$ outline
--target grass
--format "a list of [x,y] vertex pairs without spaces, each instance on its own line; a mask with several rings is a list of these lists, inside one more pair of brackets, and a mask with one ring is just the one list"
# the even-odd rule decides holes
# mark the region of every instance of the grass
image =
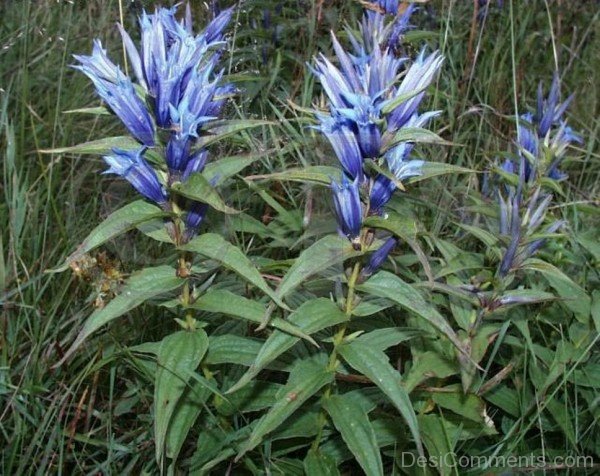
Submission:
[[[2,162],[0,261],[0,436],[2,443],[0,470],[3,474],[60,473],[155,473],[152,438],[152,377],[143,363],[125,350],[126,345],[159,338],[172,324],[159,312],[135,312],[112,327],[102,339],[93,340],[64,367],[52,368],[98,296],[92,284],[69,273],[47,273],[64,259],[98,221],[121,203],[127,188],[98,174],[102,163],[86,156],[42,155],[40,150],[119,133],[113,121],[63,112],[98,103],[83,77],[68,68],[72,54],[89,51],[92,38],[99,37],[114,50],[120,46],[114,24],[119,18],[119,1],[59,2],[47,1],[4,2],[0,8],[0,101],[0,155]],[[571,125],[586,138],[566,168],[570,176],[561,212],[571,225],[574,247],[579,235],[598,226],[598,198],[600,191],[600,24],[594,2],[512,2],[490,12],[485,21],[472,27],[472,2],[434,1],[419,18],[447,58],[433,102],[443,113],[437,124],[442,137],[461,146],[428,150],[435,159],[482,171],[511,142],[515,98],[520,110],[534,102],[538,80],[548,84],[557,64],[566,90],[578,93],[570,113]],[[298,108],[311,106],[315,86],[304,65],[320,49],[328,49],[327,29],[340,30],[340,19],[357,15],[357,6],[342,2],[313,2],[289,2],[282,15],[286,18],[277,49],[263,31],[250,26],[260,20],[261,8],[271,2],[249,1],[239,17],[229,69],[246,92],[238,107],[231,106],[231,116],[272,118],[280,123],[243,134],[216,153],[269,151],[258,172],[281,170],[294,165],[330,160],[322,143],[317,149]],[[302,222],[310,217],[318,228],[319,206],[312,213],[309,199],[318,204],[318,198],[292,185],[278,184],[252,205],[247,214],[256,217],[276,216],[279,221],[280,244],[252,243],[241,234],[242,244],[281,254],[300,237]],[[441,190],[432,198],[421,194],[431,229],[438,233],[448,228],[448,216],[459,221],[465,210],[457,209],[460,197],[448,191],[476,186],[471,177],[455,176],[440,180]],[[125,274],[158,251],[133,247],[126,237],[107,249]],[[497,452],[525,445],[523,428],[544,424],[542,407],[524,409]],[[579,453],[589,452],[598,436],[598,425],[581,429],[575,424],[573,438],[565,444]],[[598,415],[597,395],[590,395],[588,402],[576,402],[564,412],[565,421],[577,421],[576,408]],[[588,259],[584,274],[591,290],[599,285],[598,267]],[[141,2],[126,3],[125,20],[132,23]],[[565,376],[556,386],[539,392],[568,393]],[[231,190],[233,201],[243,196],[242,191]],[[526,365],[521,379],[533,380]],[[263,45],[268,63],[262,63]],[[581,358],[590,358],[591,348]]]

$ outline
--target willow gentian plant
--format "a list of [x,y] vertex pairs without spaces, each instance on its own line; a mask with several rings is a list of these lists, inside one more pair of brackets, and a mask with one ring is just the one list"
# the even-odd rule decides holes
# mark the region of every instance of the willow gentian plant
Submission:
[[[573,143],[581,143],[581,138],[567,125],[564,114],[573,98],[573,94],[563,102],[559,102],[559,77],[555,75],[548,97],[544,97],[541,82],[538,88],[536,113],[529,112],[520,116],[517,122],[517,159],[508,158],[502,163],[501,171],[511,175],[518,175],[515,183],[497,187],[497,192],[500,211],[500,234],[511,237],[498,269],[498,275],[502,278],[506,277],[511,271],[519,268],[525,260],[534,255],[545,243],[546,238],[535,238],[553,200],[553,194],[548,191],[553,183],[563,181],[568,177],[560,168],[568,147]],[[561,220],[555,220],[542,231],[541,235],[552,235],[565,223]]]
[[[550,210],[555,203],[555,192],[560,192],[560,183],[566,179],[566,174],[560,169],[569,147],[572,143],[581,143],[581,139],[568,125],[564,116],[573,96],[560,103],[559,78],[555,75],[548,97],[544,97],[542,84],[538,87],[537,106],[534,111],[517,116],[516,150],[494,168],[497,173],[495,179],[487,173],[484,185],[484,194],[495,203],[495,211],[490,210],[489,215],[497,216],[497,221],[488,221],[489,231],[478,232],[476,226],[465,229],[482,239],[489,248],[489,252],[498,258],[495,274],[483,272],[472,283],[459,286],[476,296],[477,308],[468,320],[459,318],[462,327],[466,332],[467,349],[481,349],[471,356],[476,364],[482,357],[481,344],[498,330],[493,322],[496,316],[503,315],[510,309],[513,314],[515,306],[528,306],[554,299],[553,295],[546,292],[538,285],[533,289],[529,288],[528,273],[540,272],[547,277],[552,285],[562,282],[556,289],[561,297],[571,298],[564,295],[567,289],[576,294],[580,288],[553,265],[536,257],[549,241],[560,236],[557,232],[566,224],[565,220],[556,218]],[[469,388],[477,371],[473,363],[463,362],[462,368],[463,386]],[[567,304],[577,314],[586,306],[584,296],[582,306]]]
[[[389,34],[398,25],[405,27],[412,8],[389,24],[384,23],[384,16],[372,11],[366,12],[358,36],[347,30],[353,49],[348,53],[332,33],[332,39],[339,66],[335,66],[324,54],[315,60],[314,73],[320,81],[327,97],[329,112],[317,111],[318,129],[329,141],[342,167],[341,181],[333,179],[331,184],[340,233],[350,240],[356,249],[364,248],[372,237],[367,228],[363,228],[363,221],[370,216],[382,216],[386,205],[397,189],[404,189],[403,181],[422,174],[423,161],[411,156],[415,143],[410,137],[410,132],[426,126],[440,111],[419,112],[419,106],[425,96],[425,90],[434,80],[443,60],[438,51],[426,55],[425,48],[410,66],[406,66],[407,58],[398,58],[389,44]],[[394,248],[388,243],[373,258],[373,263],[365,269],[370,273],[376,270],[375,263],[381,263],[384,254]],[[401,82],[397,79],[402,72],[404,76]]]
[[[195,374],[196,369],[204,362],[209,343],[204,323],[196,318],[201,311],[210,311],[260,323],[261,317],[239,311],[239,306],[252,308],[254,289],[282,303],[245,253],[216,233],[199,233],[209,209],[228,214],[239,213],[224,202],[216,188],[252,162],[246,157],[230,157],[223,165],[210,160],[209,145],[234,132],[265,121],[232,121],[222,119],[224,105],[236,90],[226,79],[220,63],[227,43],[225,32],[233,13],[232,9],[223,10],[199,33],[194,33],[190,4],[179,19],[179,7],[157,9],[152,13],[143,12],[139,20],[141,40],[138,45],[122,25],[118,25],[129,63],[122,68],[113,62],[99,40],[95,40],[91,56],[77,55],[75,68],[89,78],[104,104],[99,113],[114,113],[130,135],[103,139],[68,149],[75,152],[99,152],[108,166],[104,173],[117,175],[131,184],[142,198],[114,212],[94,230],[67,262],[72,266],[94,248],[124,232],[137,227],[152,238],[171,244],[179,257],[177,262],[148,267],[133,273],[118,295],[103,308],[95,310],[87,320],[62,360],[66,359],[93,333],[107,323],[149,300],[157,301],[172,311],[183,330],[168,335],[160,342],[143,344],[139,351],[155,354],[155,393],[154,426],[157,460],[162,471],[168,459],[175,464],[186,437],[209,395],[191,386],[210,388],[214,383],[206,366],[203,374]],[[234,271],[247,286],[245,297],[213,290],[211,286],[221,267]],[[276,320],[264,326],[275,325],[294,335],[311,339],[292,324]],[[98,113],[98,107],[83,112]]]
[[[183,230],[177,222],[170,230],[177,244],[189,241],[197,232],[208,207],[206,203],[193,200],[184,201],[166,189],[175,183],[187,181],[192,175],[203,172],[209,152],[198,142],[204,126],[218,118],[226,99],[233,91],[233,85],[221,83],[222,71],[216,70],[220,57],[219,49],[223,46],[223,33],[232,15],[231,9],[221,12],[200,35],[193,35],[191,13],[188,5],[185,17],[181,22],[176,20],[176,9],[159,9],[151,15],[144,12],[140,19],[142,41],[139,50],[121,24],[119,28],[134,77],[128,76],[109,59],[99,40],[95,41],[92,56],[75,55],[79,63],[75,67],[91,79],[98,94],[140,144],[140,148],[131,152],[115,148],[104,159],[110,167],[106,172],[119,175],[129,182],[141,195],[168,210],[178,209],[185,212]],[[152,148],[161,150],[166,168],[166,176],[152,168],[144,156]],[[163,184],[158,176],[165,178]]]
[[[339,163],[340,169],[329,178],[339,235],[350,244],[352,252],[346,255],[350,263],[345,276],[347,290],[344,297],[342,290],[337,292],[339,305],[346,317],[333,338],[333,349],[329,356],[327,370],[336,372],[342,361],[380,387],[402,415],[412,434],[417,452],[423,454],[417,419],[405,389],[399,385],[399,373],[391,367],[383,350],[368,349],[366,337],[363,341],[354,334],[347,337],[346,332],[354,317],[360,314],[361,291],[379,297],[386,286],[397,291],[385,295],[402,306],[412,307],[400,294],[422,302],[420,294],[394,275],[386,272],[376,273],[397,244],[398,236],[388,236],[383,242],[377,237],[376,228],[389,229],[386,225],[395,221],[387,214],[386,207],[397,190],[404,190],[408,179],[421,176],[425,162],[412,156],[416,142],[424,135],[430,137],[435,135],[423,129],[439,111],[419,111],[427,89],[435,79],[444,59],[438,51],[427,53],[425,47],[414,61],[398,56],[401,49],[400,40],[414,9],[410,7],[404,14],[398,15],[398,2],[387,2],[379,8],[366,10],[357,32],[346,28],[350,49],[344,48],[336,35],[332,33],[335,61],[321,53],[310,67],[323,89],[327,110],[317,109],[314,114],[319,124],[313,127],[326,137]],[[329,384],[325,391],[321,428],[313,444],[313,450],[318,452],[328,415],[351,449],[352,430],[343,420],[357,418],[368,424],[368,417],[352,404],[349,395],[335,392],[335,385]],[[373,473],[368,461],[357,458],[365,472]],[[449,327],[442,325],[455,344],[460,345]],[[361,256],[374,250],[367,262],[363,263]],[[339,402],[350,405],[342,411],[335,406]],[[310,248],[317,250],[319,242]]]

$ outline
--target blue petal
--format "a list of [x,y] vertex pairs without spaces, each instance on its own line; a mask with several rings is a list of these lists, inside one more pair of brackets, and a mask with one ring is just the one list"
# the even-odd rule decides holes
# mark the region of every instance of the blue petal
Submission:
[[362,208],[359,191],[358,179],[351,181],[343,174],[341,184],[332,179],[331,187],[333,194],[335,208],[340,232],[353,242],[359,237],[362,225]]
[[107,174],[115,174],[120,176],[127,180],[142,196],[161,205],[166,203],[167,199],[167,195],[154,170],[143,157],[146,148],[142,148],[134,151],[129,151],[113,148],[113,154],[104,157],[105,162],[109,165],[109,169],[103,172]]

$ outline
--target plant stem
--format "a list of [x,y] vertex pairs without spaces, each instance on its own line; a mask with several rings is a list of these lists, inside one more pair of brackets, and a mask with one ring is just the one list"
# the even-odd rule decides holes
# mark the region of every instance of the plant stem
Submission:
[[[340,327],[334,337],[333,344],[333,349],[328,361],[327,371],[335,372],[338,364],[337,353],[337,349],[343,342],[349,321],[352,313],[355,294],[355,288],[360,272],[360,262],[355,262],[352,273],[348,280],[348,291],[345,302],[344,308],[347,319]],[[318,432],[312,445],[312,450],[317,450],[322,437],[322,433],[327,419],[326,413],[322,409],[319,419],[319,427]],[[323,398],[328,398],[331,394],[334,382],[334,380],[326,387]]]

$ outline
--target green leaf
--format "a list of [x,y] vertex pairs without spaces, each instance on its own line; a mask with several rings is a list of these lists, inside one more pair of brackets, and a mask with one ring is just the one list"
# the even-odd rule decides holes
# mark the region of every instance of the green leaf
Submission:
[[301,412],[296,413],[286,420],[285,425],[274,431],[270,438],[273,441],[295,438],[305,438],[317,435],[322,422],[321,423],[322,414],[320,405],[306,405]]
[[[306,302],[290,315],[287,321],[309,335],[331,326],[347,321],[348,317],[337,305],[327,298],[318,298]],[[263,369],[298,342],[298,338],[281,331],[275,331],[266,341],[260,350],[253,364],[234,386],[229,389],[226,393],[234,392],[241,388],[252,380]]]
[[594,324],[597,332],[600,333],[600,290],[593,290],[592,297],[593,301],[591,305],[591,313]]
[[479,397],[471,393],[467,394],[463,393],[459,386],[444,387],[444,391],[437,392],[433,392],[429,395],[435,403],[441,407],[450,410],[455,413],[482,425],[487,424],[485,420],[486,411],[484,401]]
[[373,276],[363,284],[357,287],[360,290],[369,294],[390,299],[399,305],[411,311],[424,319],[440,331],[464,354],[465,352],[461,342],[454,331],[444,318],[430,303],[426,302],[419,292],[409,284],[403,281],[398,277],[386,271],[381,271]]
[[63,111],[64,114],[73,114],[77,113],[95,115],[113,115],[111,111],[103,106],[98,107],[80,108],[71,110]]
[[303,462],[306,475],[315,476],[337,476],[340,474],[335,461],[330,457],[322,453],[317,449],[310,449],[307,454]]
[[216,365],[230,363],[246,366],[250,366],[254,361],[263,344],[263,340],[236,335],[226,334],[224,335],[210,336],[210,346],[204,362],[208,365]]
[[500,298],[502,303],[508,303],[505,305],[516,304],[528,304],[545,302],[555,300],[557,299],[555,295],[547,292],[537,290],[525,289],[509,290],[502,294]]
[[420,353],[415,356],[413,365],[404,376],[404,386],[409,393],[419,384],[428,378],[445,378],[459,373],[459,369],[457,363],[445,358],[437,352],[429,351]]
[[383,476],[383,466],[375,433],[372,425],[367,415],[359,405],[352,400],[344,397],[343,395],[334,395],[323,400],[323,405],[346,444],[367,476]]
[[303,168],[294,168],[286,170],[286,171],[262,175],[257,175],[246,177],[246,180],[266,180],[289,181],[305,183],[313,183],[321,185],[330,185],[332,177],[336,178],[340,176],[340,172],[339,168],[328,166],[310,166]]
[[228,229],[232,230],[232,231],[254,235],[270,239],[272,238],[269,228],[260,221],[250,215],[243,213],[235,215],[229,215],[227,218]]
[[230,395],[227,401],[219,399],[214,403],[218,412],[222,415],[229,416],[240,413],[259,411],[273,406],[277,400],[277,396],[283,387],[283,385],[264,381],[254,381],[242,389]]
[[390,365],[388,358],[383,352],[357,341],[355,341],[342,345],[338,348],[340,354],[348,364],[363,375],[367,377],[385,393],[393,404],[394,404],[407,423],[415,441],[419,454],[424,455],[416,416],[411,402],[406,391],[400,384],[401,377],[399,372]]
[[589,319],[591,310],[591,298],[582,288],[556,267],[539,259],[533,258],[524,261],[523,268],[537,271],[543,274],[550,285],[559,295],[563,299],[564,305],[573,312],[580,322],[587,323]]
[[435,133],[430,130],[418,127],[402,127],[401,129],[395,132],[393,136],[389,135],[382,137],[382,144],[383,142],[382,153],[384,153],[400,143],[404,142],[419,143],[441,144],[444,145],[453,145],[452,143],[445,140]]
[[210,184],[215,179],[215,186],[216,186],[222,183],[259,159],[264,157],[264,154],[257,155],[235,156],[221,158],[213,162],[207,164],[202,174]]
[[166,337],[162,340],[158,351],[157,360],[158,367],[155,382],[154,402],[155,410],[154,420],[156,459],[161,466],[164,452],[168,428],[172,417],[180,398],[187,387],[190,374],[197,368],[208,348],[208,337],[202,329],[192,331],[179,331]]
[[133,229],[138,225],[156,218],[167,216],[168,214],[155,205],[142,200],[138,200],[126,205],[112,213],[101,223],[97,226],[92,231],[73,253],[68,257],[63,265],[50,271],[51,272],[60,272],[66,270],[70,264],[76,261],[95,248],[123,233]]
[[130,136],[118,136],[114,137],[110,137],[97,140],[91,141],[73,146],[55,148],[53,149],[42,149],[37,152],[45,154],[61,154],[65,153],[99,155],[103,155],[111,153],[113,148],[118,148],[127,150],[138,149],[142,146],[137,141]]
[[457,223],[457,225],[465,230],[478,239],[489,248],[493,248],[497,244],[499,240],[498,236],[493,234],[490,232],[479,227],[460,223]]
[[177,404],[172,416],[171,421],[167,428],[166,443],[166,456],[176,461],[183,445],[190,430],[199,416],[203,408],[206,401],[211,396],[211,391],[206,386],[199,382],[195,381],[190,386],[185,388]]
[[243,455],[257,446],[267,434],[276,429],[306,401],[323,387],[333,381],[333,372],[326,370],[326,362],[317,355],[316,357],[301,361],[292,371],[286,384],[272,408],[258,422],[248,440],[236,457],[236,461],[240,460]]
[[83,342],[89,336],[99,328],[150,299],[177,289],[184,283],[183,279],[176,276],[176,270],[168,266],[159,266],[157,267],[147,268],[135,273],[130,277],[120,293],[103,308],[93,312],[86,322],[73,343],[56,366],[60,366]]
[[[253,322],[258,324],[262,324],[267,313],[267,308],[260,302],[248,299],[225,290],[212,290],[201,296],[192,304],[189,307],[209,312],[226,314],[235,317]],[[269,319],[268,325],[281,330],[291,335],[308,340],[314,345],[317,345],[315,341],[296,326],[285,320],[278,317]]]
[[344,261],[351,257],[358,256],[362,253],[354,250],[349,240],[338,235],[327,235],[316,242],[302,252],[291,267],[286,273],[276,291],[278,297],[283,298],[314,274],[316,274]]
[[245,119],[241,120],[233,120],[219,121],[204,129],[204,135],[201,136],[196,143],[195,150],[198,150],[212,144],[243,131],[251,128],[274,124],[273,122],[264,120],[256,120]]
[[359,336],[355,341],[359,343],[381,351],[399,344],[414,338],[422,336],[423,332],[419,329],[395,327],[393,328],[385,328],[377,329]]
[[403,94],[399,94],[392,99],[386,101],[381,109],[381,114],[386,115],[395,110],[398,106],[419,94],[424,91],[428,87],[424,87],[409,91]]
[[442,417],[433,414],[429,415],[419,415],[419,423],[422,429],[424,443],[428,451],[430,458],[435,458],[433,461],[440,474],[444,476],[453,474],[452,467],[454,451],[453,442],[457,441],[454,435],[450,436],[452,429],[449,423]]
[[207,204],[216,210],[228,214],[235,214],[240,212],[228,206],[227,206],[214,188],[203,174],[199,173],[194,173],[183,183],[179,182],[172,185],[172,190],[181,195],[193,200]]
[[228,269],[236,273],[244,279],[253,284],[267,295],[281,307],[287,310],[287,307],[264,280],[262,276],[253,264],[248,258],[245,253],[219,235],[212,233],[205,233],[195,238],[186,245],[182,247],[183,250],[197,253],[219,262]]
[[418,176],[411,177],[407,179],[407,183],[414,183],[422,181],[436,176],[448,174],[453,173],[474,173],[474,171],[470,169],[450,164],[437,162],[425,162],[422,168],[422,174]]

